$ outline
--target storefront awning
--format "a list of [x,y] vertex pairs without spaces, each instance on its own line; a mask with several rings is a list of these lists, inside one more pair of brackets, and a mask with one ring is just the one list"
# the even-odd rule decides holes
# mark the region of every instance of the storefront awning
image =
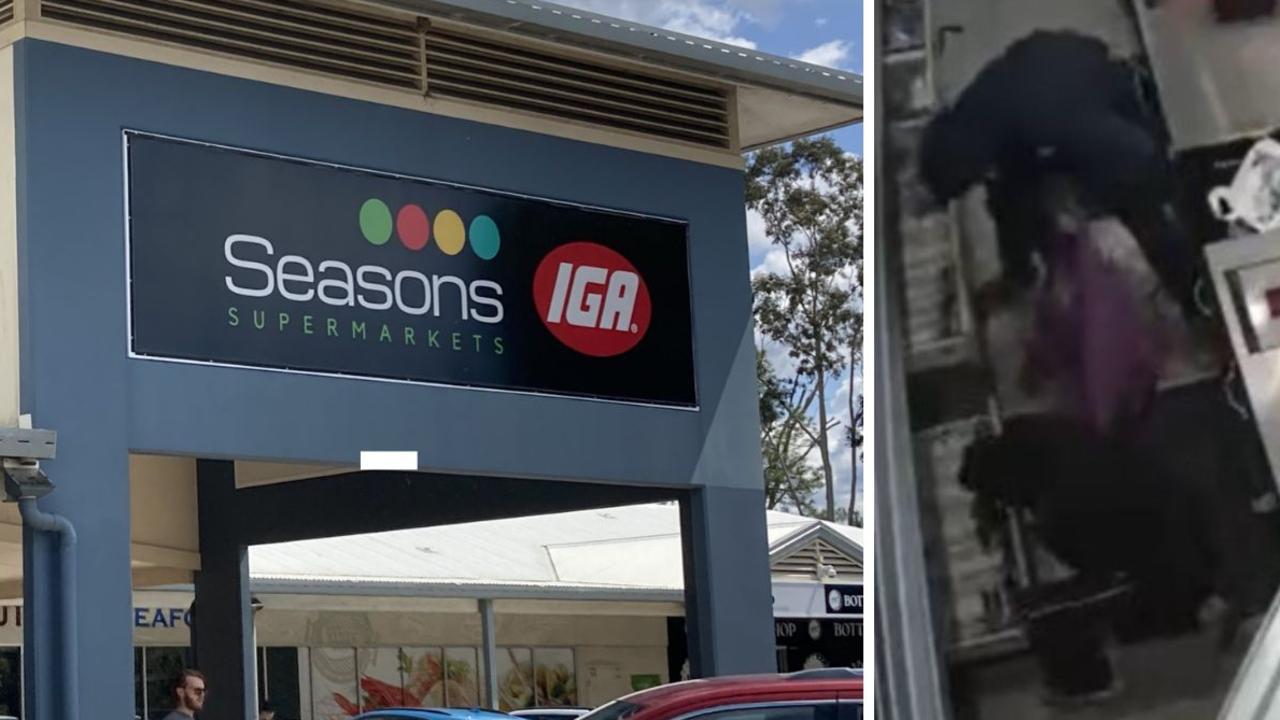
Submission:
[[453,19],[541,40],[693,73],[735,85],[740,149],[747,150],[859,122],[863,116],[863,83],[858,73],[827,68],[787,58],[558,5],[525,0],[380,0],[380,5]]

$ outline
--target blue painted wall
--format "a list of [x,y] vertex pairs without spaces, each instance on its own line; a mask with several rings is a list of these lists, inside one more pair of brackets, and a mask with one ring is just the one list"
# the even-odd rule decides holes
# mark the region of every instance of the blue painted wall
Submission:
[[[25,39],[16,48],[18,129],[22,403],[38,425],[59,431],[59,459],[47,465],[59,488],[46,502],[49,509],[69,515],[86,540],[80,559],[81,617],[129,617],[127,451],[205,456],[354,463],[361,449],[419,450],[425,468],[450,472],[674,486],[702,485],[762,494],[742,179],[736,171],[434,116]],[[128,128],[689,220],[697,374],[702,409],[696,412],[495,393],[128,360],[121,130]],[[124,620],[81,624],[86,706],[122,711],[133,704],[129,625]],[[723,543],[722,569],[765,548],[755,532],[746,543]],[[50,546],[35,541],[28,546],[28,573],[54,568]],[[34,617],[28,623],[27,648],[53,641],[58,630]],[[768,613],[764,561],[745,585]],[[36,652],[28,669],[41,669],[46,653]],[[45,688],[31,702],[57,703]],[[32,591],[54,597],[57,589],[32,585]]]

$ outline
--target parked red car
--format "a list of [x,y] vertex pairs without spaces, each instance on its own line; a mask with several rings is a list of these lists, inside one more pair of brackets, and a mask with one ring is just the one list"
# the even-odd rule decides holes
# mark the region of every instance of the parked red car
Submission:
[[584,716],[579,720],[861,720],[863,704],[863,678],[859,671],[832,669],[778,675],[758,675],[716,678],[676,683],[637,692],[605,705]]

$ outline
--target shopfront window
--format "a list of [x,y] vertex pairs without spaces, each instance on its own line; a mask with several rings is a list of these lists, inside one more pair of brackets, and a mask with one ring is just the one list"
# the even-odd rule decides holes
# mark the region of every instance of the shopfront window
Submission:
[[480,706],[478,653],[476,648],[454,647],[445,649],[445,681],[446,703],[448,707],[476,707]]
[[140,716],[153,720],[157,718],[161,718],[174,708],[175,700],[172,691],[172,685],[175,678],[189,663],[189,650],[184,647],[135,647],[135,660],[140,661],[142,672],[138,677],[142,697],[137,706],[137,711]]
[[861,619],[849,620],[826,618],[782,618],[774,620],[778,671],[783,673],[832,667],[848,667],[859,668],[863,666],[863,623]]
[[[265,688],[279,713],[309,701],[313,716],[327,718],[353,717],[361,712],[390,707],[471,708],[482,705],[480,655],[478,647],[436,647],[310,648],[308,663],[297,648],[268,648],[263,651],[265,672],[259,677],[260,693]],[[499,647],[496,660],[500,709],[504,711],[536,707],[577,706],[578,694],[574,651],[570,648]]]
[[499,647],[495,665],[498,676],[499,709],[504,712],[535,707],[535,696],[532,651],[528,648]]
[[267,647],[259,649],[259,697],[268,702],[275,711],[277,718],[293,719],[301,717],[300,676],[299,678],[300,660],[299,649],[290,647]]
[[885,253],[896,371],[876,379],[902,388],[902,403],[889,409],[894,432],[909,438],[899,466],[912,472],[883,482],[911,483],[910,501],[888,507],[896,527],[918,528],[925,578],[892,577],[902,594],[926,590],[933,625],[902,630],[928,633],[945,707],[956,719],[1047,718],[1087,705],[1089,718],[1215,717],[1280,584],[1280,405],[1273,392],[1280,383],[1280,301],[1280,88],[1275,71],[1280,23],[1274,0],[879,0],[883,97],[879,252]]
[[576,706],[578,702],[574,653],[572,649],[564,648],[535,648],[533,652],[536,694],[538,705],[542,707],[569,706]]
[[145,705],[145,693],[146,687],[144,669],[144,655],[142,647],[134,647],[134,679],[135,711],[139,718],[146,718]]
[[22,717],[21,654],[21,649],[17,647],[0,647],[0,716]]

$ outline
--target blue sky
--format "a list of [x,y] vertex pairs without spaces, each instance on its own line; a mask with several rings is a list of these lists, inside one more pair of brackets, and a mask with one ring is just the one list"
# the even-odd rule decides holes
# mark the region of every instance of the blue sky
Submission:
[[[708,38],[831,67],[862,73],[863,0],[554,0],[565,5],[701,37]],[[747,222],[751,265],[754,273],[785,266],[780,252],[770,244],[759,216],[748,211]],[[833,468],[837,476],[837,504],[847,506],[849,482],[853,470],[852,451],[845,443],[843,427],[831,432]],[[845,420],[849,416],[848,399],[851,388],[847,377],[829,385],[828,406],[833,416]],[[857,154],[862,155],[862,127],[858,125],[834,133],[840,145]],[[786,374],[791,363],[781,348],[765,343],[764,347],[774,367]]]

